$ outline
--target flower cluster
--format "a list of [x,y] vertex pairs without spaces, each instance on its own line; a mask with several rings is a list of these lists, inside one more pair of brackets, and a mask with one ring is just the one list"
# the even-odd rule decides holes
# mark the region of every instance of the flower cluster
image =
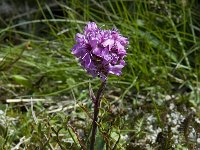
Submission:
[[110,74],[121,75],[121,70],[124,66],[125,65],[125,61],[123,60],[126,55],[126,49],[125,49],[128,43],[128,39],[119,34],[117,30],[103,30],[97,27],[97,25],[93,22],[89,22],[85,27],[84,32],[83,34],[77,33],[76,38],[76,43],[72,49],[72,54],[74,54],[79,60],[81,64],[87,71],[90,74],[94,77],[99,76],[103,82],[104,81],[105,81],[109,73]]

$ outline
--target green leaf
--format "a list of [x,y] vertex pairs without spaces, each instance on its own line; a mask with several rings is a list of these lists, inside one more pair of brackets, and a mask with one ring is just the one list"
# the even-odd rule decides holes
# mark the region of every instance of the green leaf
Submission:
[[95,149],[98,150],[104,150],[105,141],[104,140],[100,134],[98,133],[100,132],[98,132],[95,145]]
[[4,137],[4,136],[6,132],[6,128],[1,124],[0,125],[0,136]]
[[3,146],[6,140],[5,138],[4,140],[4,138],[0,136],[0,149],[3,149]]
[[21,75],[13,75],[12,74],[11,79],[18,84],[22,85],[26,87],[30,87],[31,85],[31,84],[28,79]]
[[79,88],[75,87],[72,86],[76,85],[76,81],[72,78],[68,78],[66,81],[70,88],[71,87],[73,87],[73,88],[74,91],[77,95],[79,93],[78,89]]

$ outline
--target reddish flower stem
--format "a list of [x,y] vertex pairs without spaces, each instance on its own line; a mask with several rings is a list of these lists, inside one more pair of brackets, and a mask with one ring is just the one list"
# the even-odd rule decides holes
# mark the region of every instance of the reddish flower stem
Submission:
[[92,134],[90,144],[90,150],[94,150],[96,136],[97,126],[98,116],[99,112],[100,102],[102,97],[103,91],[106,85],[106,81],[105,81],[103,82],[102,82],[100,87],[97,93],[96,100],[95,98],[94,105],[94,112],[93,117],[92,130]]

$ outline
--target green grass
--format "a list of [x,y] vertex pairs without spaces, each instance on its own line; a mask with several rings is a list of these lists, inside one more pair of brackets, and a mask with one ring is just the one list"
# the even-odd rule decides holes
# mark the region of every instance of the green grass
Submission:
[[[29,6],[31,11],[24,14],[15,12],[17,17],[6,19],[1,18],[0,28],[0,111],[0,149],[18,149],[81,149],[88,147],[92,121],[91,117],[93,112],[92,105],[88,90],[90,85],[95,92],[100,84],[99,79],[88,76],[71,53],[71,49],[75,43],[74,38],[77,32],[82,32],[85,25],[88,21],[94,21],[102,28],[108,29],[115,27],[125,36],[129,38],[130,43],[127,50],[126,66],[123,70],[123,75],[119,77],[110,75],[101,106],[96,149],[120,149],[139,149],[195,149],[199,148],[198,137],[200,133],[199,122],[200,112],[199,108],[200,100],[200,25],[199,12],[200,4],[197,0],[163,1],[155,0],[151,1],[145,0],[109,0],[105,1],[85,0],[60,1],[49,4],[45,1],[34,0],[29,2],[37,7],[33,8]],[[6,99],[30,99],[41,98],[46,100],[41,102],[25,102],[7,103]]]

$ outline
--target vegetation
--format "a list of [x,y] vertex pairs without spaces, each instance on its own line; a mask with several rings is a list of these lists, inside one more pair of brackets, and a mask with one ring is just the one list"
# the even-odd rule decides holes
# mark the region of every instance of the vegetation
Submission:
[[[38,149],[75,149],[88,149],[91,131],[93,108],[89,93],[90,86],[95,93],[100,85],[99,78],[94,79],[85,72],[71,53],[71,49],[75,43],[74,38],[77,32],[82,32],[83,28],[88,21],[93,21],[103,28],[116,28],[125,36],[129,38],[128,54],[126,58],[126,66],[123,70],[123,75],[119,77],[110,75],[101,104],[96,145],[97,150],[109,149],[116,150],[143,150],[156,149],[160,150],[177,149],[196,149],[200,148],[200,55],[200,4],[198,0],[111,0],[100,1],[94,0],[48,1],[30,0],[21,5],[18,1],[10,1],[10,5],[16,8],[11,17],[1,12],[0,35],[0,149],[6,150],[25,149],[33,150]],[[9,4],[5,1],[2,1],[2,5]]]

